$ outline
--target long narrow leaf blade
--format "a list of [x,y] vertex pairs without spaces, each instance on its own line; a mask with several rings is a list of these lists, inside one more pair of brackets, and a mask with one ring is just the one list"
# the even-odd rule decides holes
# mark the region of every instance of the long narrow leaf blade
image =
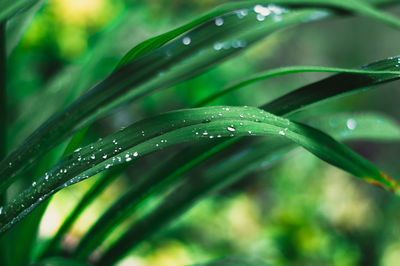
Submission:
[[287,119],[279,117],[253,107],[209,107],[204,108],[175,111],[136,123],[131,126],[104,139],[78,150],[64,159],[12,202],[4,207],[0,216],[0,231],[3,232],[11,227],[29,213],[44,200],[63,187],[76,183],[112,166],[118,164],[131,161],[142,155],[150,153],[164,147],[201,138],[206,138],[210,139],[222,137],[265,135],[272,135],[285,137],[302,146],[320,158],[354,175],[392,191],[396,191],[398,186],[396,182],[390,179],[370,163],[363,159],[346,147],[322,132],[305,125],[293,122]]
[[[78,99],[64,111],[51,118],[37,130],[15,151],[5,160],[0,163],[0,192],[4,190],[13,180],[16,174],[29,166],[59,142],[89,122],[122,103],[128,101],[136,100],[148,94],[156,89],[166,88],[178,82],[189,78],[209,68],[214,64],[236,54],[273,31],[293,25],[325,17],[329,13],[314,9],[300,9],[290,11],[284,8],[275,7],[275,13],[261,21],[256,20],[258,13],[249,10],[254,4],[247,9],[246,16],[241,15],[242,9],[219,16],[224,22],[222,26],[215,25],[215,19],[210,19],[176,39],[139,57],[118,69],[87,93]],[[214,49],[215,44],[221,45],[221,49]]]
[[[115,262],[126,252],[154,234],[162,228],[166,226],[178,216],[182,214],[199,200],[209,194],[223,188],[239,179],[246,174],[259,168],[269,166],[284,156],[291,150],[295,149],[295,145],[285,142],[278,142],[267,138],[263,143],[255,143],[252,145],[246,145],[247,149],[240,149],[236,152],[231,152],[225,153],[222,166],[219,161],[213,164],[215,167],[210,166],[202,167],[203,173],[196,173],[196,180],[189,179],[185,179],[184,183],[174,190],[150,213],[135,223],[129,231],[118,240],[105,252],[100,260],[100,265],[105,265]],[[335,127],[327,126],[322,117],[312,122],[314,124],[328,130],[328,132],[341,139],[369,139],[386,140],[377,131],[373,130],[366,134],[361,131],[368,129],[384,124],[386,128],[390,128],[392,134],[388,133],[391,139],[400,140],[400,127],[391,120],[385,117],[374,114],[366,115],[362,115],[352,114],[353,119],[360,122],[358,128],[344,130],[340,129],[342,124],[346,125],[348,121],[343,119],[343,115],[332,116],[326,120],[336,123]],[[118,206],[118,201],[114,206]],[[123,207],[119,205],[120,209]]]

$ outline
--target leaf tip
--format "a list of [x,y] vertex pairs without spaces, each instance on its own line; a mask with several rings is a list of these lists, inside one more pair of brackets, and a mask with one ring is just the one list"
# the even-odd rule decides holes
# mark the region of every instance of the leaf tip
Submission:
[[377,178],[365,177],[364,180],[373,185],[380,187],[397,195],[400,195],[400,185],[394,179],[390,177],[385,173],[383,172],[379,172],[379,178]]

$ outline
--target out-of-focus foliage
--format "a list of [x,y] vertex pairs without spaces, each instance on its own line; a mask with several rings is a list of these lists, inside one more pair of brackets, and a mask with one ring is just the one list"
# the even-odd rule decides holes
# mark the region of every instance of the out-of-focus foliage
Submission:
[[[152,238],[143,242],[122,261],[120,265],[184,265],[212,261],[230,254],[255,256],[272,265],[396,265],[400,258],[400,233],[398,229],[400,200],[384,191],[378,190],[321,161],[303,150],[297,149],[287,155],[281,163],[251,171],[246,177],[200,202],[166,229]],[[135,44],[185,23],[224,1],[164,0],[48,0],[34,18],[19,44],[9,57],[8,103],[9,117],[7,150],[12,150],[55,112],[61,109],[114,70],[122,56]],[[137,121],[169,110],[192,107],[201,100],[238,80],[267,69],[289,65],[316,65],[345,67],[349,68],[398,54],[399,31],[361,17],[346,17],[298,26],[275,33],[248,50],[199,76],[150,95],[139,102],[119,108],[93,124],[85,135],[82,145],[91,143]],[[154,167],[154,162],[163,162],[182,147],[178,146],[159,151],[134,164],[135,168],[119,173],[116,179],[94,201],[77,220],[62,240],[63,255],[72,252],[82,237],[110,205],[130,186],[140,181],[137,173],[145,173]],[[390,83],[377,90],[331,101],[295,114],[294,118],[299,120],[342,111],[374,111],[391,116],[395,125],[400,119],[398,83]],[[235,91],[217,99],[213,104],[248,105],[259,106],[294,89],[327,76],[323,73],[301,73],[264,81]],[[62,190],[52,198],[41,222],[38,238],[39,244],[32,256],[39,255],[79,200],[104,174],[100,173],[93,178]],[[399,143],[373,143],[369,141],[355,141],[349,146],[393,176],[399,176],[400,170],[398,159]],[[143,203],[142,208],[112,233],[92,256],[93,260],[124,233],[133,222],[146,215],[161,199],[156,198]],[[10,187],[8,194],[13,197],[29,182],[20,182]],[[32,179],[43,174],[47,169],[28,170],[26,180]],[[54,154],[62,154],[66,143],[53,150]],[[400,8],[394,7],[392,13],[399,14]],[[61,155],[53,155],[53,161]],[[191,178],[197,178],[194,170]]]

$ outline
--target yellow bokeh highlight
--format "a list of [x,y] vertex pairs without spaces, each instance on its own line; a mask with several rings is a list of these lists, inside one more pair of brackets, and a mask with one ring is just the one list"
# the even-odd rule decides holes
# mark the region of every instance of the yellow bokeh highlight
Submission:
[[78,26],[95,26],[104,23],[105,18],[109,17],[109,13],[114,10],[107,0],[51,0],[50,3],[50,9],[62,23]]

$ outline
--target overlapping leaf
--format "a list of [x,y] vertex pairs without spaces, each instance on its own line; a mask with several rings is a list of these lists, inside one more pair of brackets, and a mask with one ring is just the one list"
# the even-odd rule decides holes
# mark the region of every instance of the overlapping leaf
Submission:
[[3,208],[0,217],[1,232],[5,231],[29,213],[44,200],[63,187],[78,182],[114,165],[131,161],[143,155],[171,145],[201,138],[207,138],[211,139],[225,137],[262,135],[275,135],[285,137],[302,146],[324,160],[370,182],[376,183],[385,188],[393,191],[397,190],[397,184],[388,178],[371,164],[360,157],[345,146],[337,142],[326,134],[305,125],[293,122],[253,107],[210,107],[206,108],[192,109],[172,112],[139,122],[98,142],[77,150],[64,159],[25,191],[21,193],[19,197]]
[[[281,1],[287,5],[298,7],[291,10],[274,5],[270,5],[266,7],[259,5],[257,11],[253,6],[258,3],[253,1],[236,3],[213,14],[222,14],[212,20],[207,16],[189,24],[173,32],[151,40],[138,47],[124,59],[124,65],[118,69],[61,113],[53,117],[28,138],[26,142],[0,164],[0,192],[4,190],[12,181],[16,174],[33,163],[61,140],[80,128],[85,124],[125,101],[138,99],[156,89],[161,89],[188,78],[210,67],[214,64],[236,53],[246,46],[250,45],[272,31],[292,25],[325,18],[340,9],[363,14],[395,26],[399,24],[395,18],[383,14],[367,5],[357,1],[345,4],[331,0],[314,3],[320,6],[331,7],[330,11],[323,9],[313,9],[311,1]],[[309,7],[298,8],[299,4],[304,4]],[[217,13],[223,11],[236,9],[227,13]],[[30,2],[21,0],[14,3],[25,3]],[[268,4],[268,1],[260,1],[259,4]],[[174,38],[184,32],[184,36]]]
[[[167,224],[204,196],[212,192],[228,185],[250,172],[260,168],[265,168],[278,161],[290,151],[297,147],[292,143],[276,139],[267,138],[256,142],[249,143],[248,139],[243,139],[229,148],[217,158],[213,157],[210,165],[204,166],[201,174],[196,175],[196,180],[188,179],[165,199],[163,203],[148,216],[133,226],[129,237],[123,238],[114,250],[118,250],[134,246],[153,234],[160,228]],[[400,141],[400,126],[391,119],[382,115],[372,114],[350,114],[346,113],[311,119],[310,123],[337,138],[345,140],[358,139],[380,141]],[[133,212],[143,198],[142,192],[150,189],[148,187],[134,186],[111,207],[107,211],[84,238],[76,250],[78,258],[86,258],[104,239],[110,228],[114,228]],[[181,173],[186,164],[182,164],[181,168],[164,169],[164,175],[158,173],[162,178],[169,174],[168,170],[174,170]],[[357,121],[355,127],[348,127],[348,120]],[[385,133],[381,134],[376,128],[384,129]],[[156,225],[142,227],[149,224]],[[109,252],[115,255],[114,251]]]

